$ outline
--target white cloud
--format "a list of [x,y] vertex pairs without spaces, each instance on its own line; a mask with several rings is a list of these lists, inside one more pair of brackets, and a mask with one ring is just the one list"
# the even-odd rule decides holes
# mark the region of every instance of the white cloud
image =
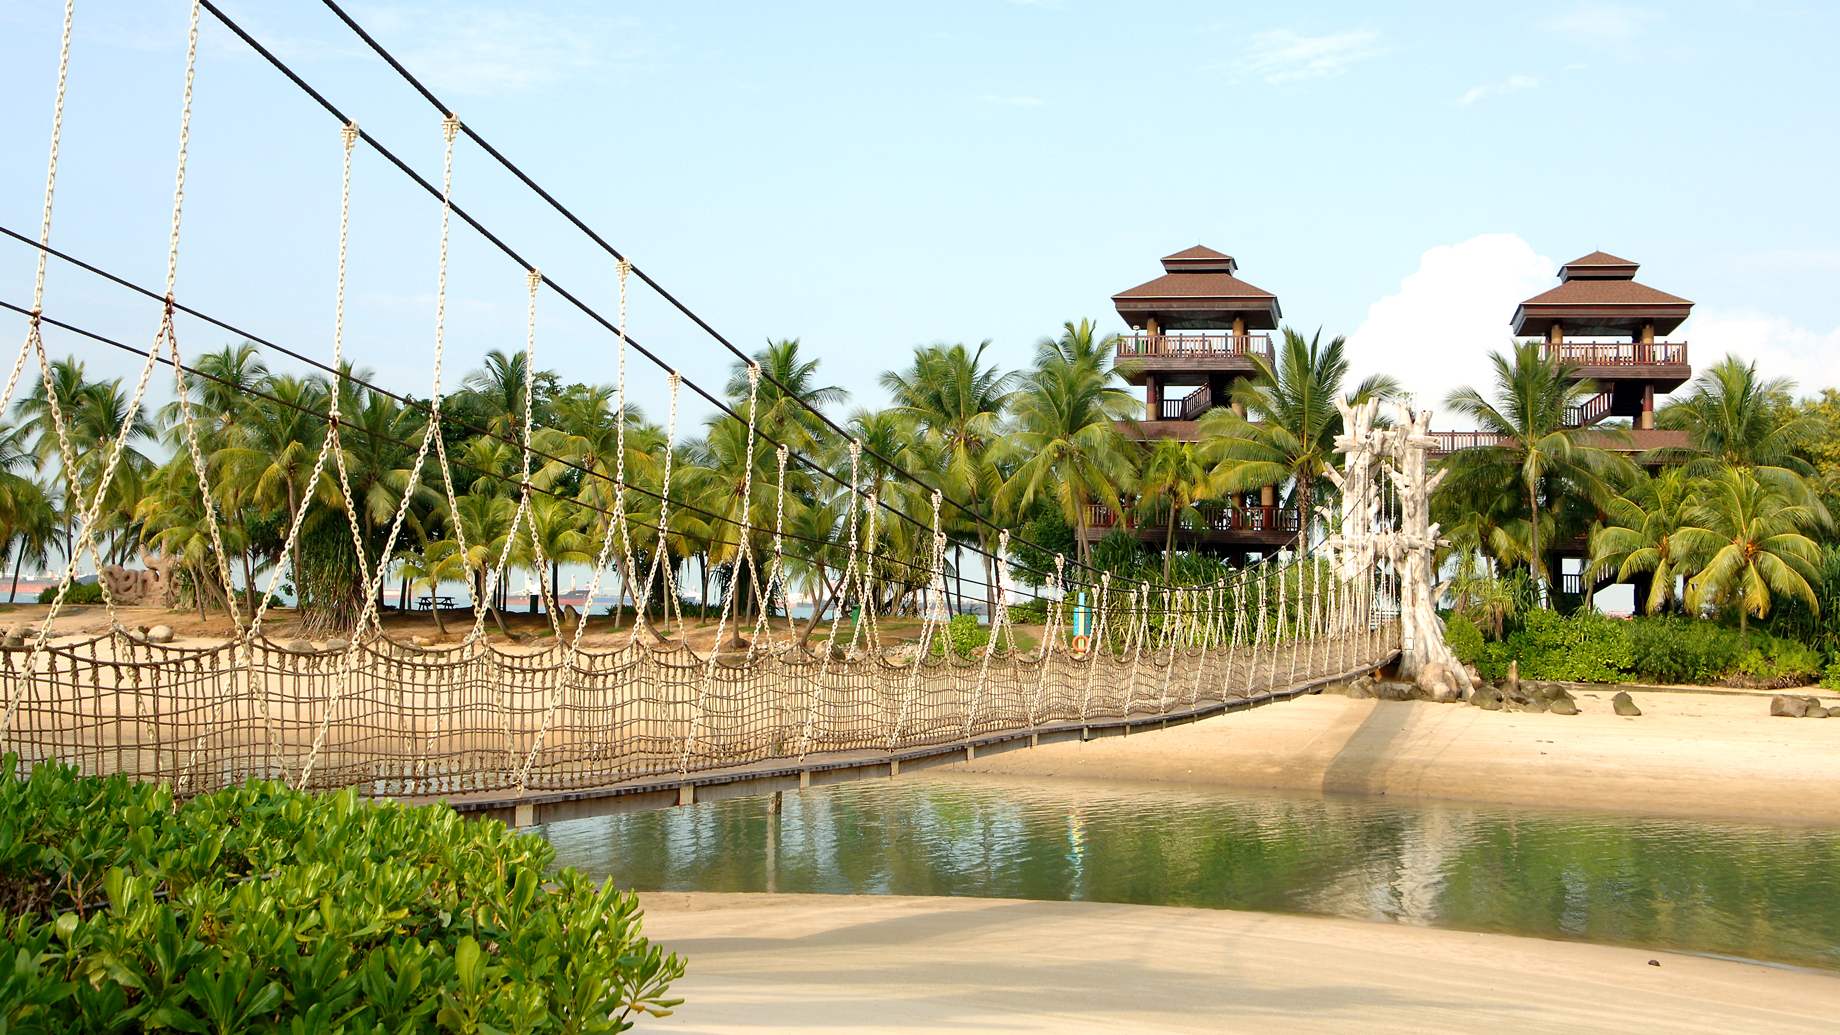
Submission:
[[1525,75],[1514,75],[1502,82],[1478,86],[1471,89],[1457,99],[1456,104],[1467,105],[1485,97],[1536,88],[1541,84],[1537,77]]
[[1689,357],[1696,371],[1704,370],[1729,353],[1757,363],[1759,372],[1771,377],[1788,377],[1796,381],[1798,394],[1813,395],[1823,388],[1840,386],[1840,327],[1824,334],[1798,326],[1788,319],[1750,310],[1722,310],[1700,305],[1689,322],[1671,338],[1689,341]]
[[[1399,291],[1372,304],[1365,320],[1350,338],[1349,353],[1356,377],[1383,372],[1396,377],[1420,406],[1440,411],[1450,390],[1467,384],[1489,394],[1492,382],[1488,353],[1508,348],[1512,339],[1510,321],[1517,304],[1556,285],[1556,265],[1513,233],[1483,234],[1455,245],[1434,247],[1423,254],[1417,271],[1402,279]],[[1440,429],[1464,427],[1460,422],[1440,413],[1433,424]]]
[[977,100],[990,103],[995,103],[1018,106],[1039,106],[1045,103],[1042,99],[1026,96],[1011,96],[981,95]]
[[1577,7],[1570,13],[1546,22],[1545,28],[1589,44],[1613,44],[1625,42],[1637,35],[1646,25],[1660,19],[1661,15],[1653,11],[1615,4],[1584,4]]
[[412,8],[393,7],[366,10],[360,19],[369,30],[387,43],[409,69],[438,88],[455,93],[482,95],[521,91],[548,85],[564,77],[627,61],[640,51],[629,39],[637,31],[634,21],[593,16],[558,16],[535,10],[453,7],[436,12]]
[[1272,30],[1255,34],[1247,52],[1237,66],[1243,73],[1257,76],[1270,83],[1340,75],[1351,63],[1378,55],[1379,33],[1369,30],[1359,30],[1314,37],[1299,35],[1289,30]]

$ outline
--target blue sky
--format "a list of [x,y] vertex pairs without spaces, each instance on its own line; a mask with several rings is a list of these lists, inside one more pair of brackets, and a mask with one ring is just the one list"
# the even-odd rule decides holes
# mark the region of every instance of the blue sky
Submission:
[[[1732,348],[1811,388],[1840,383],[1840,205],[1834,198],[1837,8],[1817,3],[1592,4],[1100,4],[985,1],[915,5],[476,4],[350,8],[474,126],[738,343],[798,336],[858,402],[880,404],[875,377],[924,342],[989,340],[1003,365],[1026,364],[1034,340],[1083,315],[1121,330],[1108,296],[1157,275],[1157,257],[1200,242],[1237,256],[1244,279],[1277,293],[1296,326],[1354,335],[1357,370],[1387,369],[1426,400],[1484,376],[1483,356],[1506,341],[1513,302],[1550,285],[1556,263],[1599,248],[1642,262],[1642,281],[1700,303],[1683,332],[1698,365]],[[182,299],[319,356],[330,352],[338,160],[337,125],[205,16],[179,282]],[[173,174],[186,4],[80,0],[53,243],[152,285],[162,274]],[[438,209],[374,155],[358,155],[347,351],[399,389],[428,391]],[[318,4],[236,0],[223,6],[376,135],[432,177],[440,171],[437,116]],[[0,0],[9,58],[0,71],[0,223],[31,234],[39,221],[61,2]],[[559,280],[612,313],[614,266],[468,146],[456,156],[456,197]],[[449,315],[450,381],[488,348],[523,344],[522,274],[464,229],[456,230]],[[156,328],[152,307],[54,265],[46,310],[140,343]],[[573,380],[613,380],[611,339],[546,295],[539,322],[539,359]],[[631,331],[697,380],[719,385],[728,357],[650,296],[634,292]],[[31,254],[0,244],[0,299],[29,302]],[[58,337],[99,371],[130,373],[132,358]],[[635,365],[634,393],[661,417],[663,376]],[[223,345],[223,333],[186,325],[181,342],[192,352]]]

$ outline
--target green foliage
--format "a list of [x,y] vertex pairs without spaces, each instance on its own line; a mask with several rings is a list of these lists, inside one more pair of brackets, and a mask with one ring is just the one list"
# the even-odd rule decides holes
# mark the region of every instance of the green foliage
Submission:
[[1012,536],[1010,551],[1013,577],[1022,584],[1036,589],[1045,583],[1043,573],[1054,573],[1054,557],[1057,552],[1070,560],[1078,556],[1074,530],[1058,509],[1041,505],[1035,509],[1039,512]]
[[[66,604],[101,604],[103,600],[102,587],[96,582],[88,583],[73,583],[66,594],[65,599]],[[39,604],[51,604],[57,596],[57,586],[51,586],[41,591],[38,597]]]
[[1635,620],[1629,623],[1632,648],[1632,670],[1648,678],[1665,683],[1716,683],[1736,670],[1744,653],[1741,637],[1737,631],[1708,620],[1670,616]]
[[1445,618],[1445,636],[1446,642],[1460,662],[1467,664],[1475,663],[1482,653],[1484,645],[1483,636],[1474,623],[1463,614],[1453,613]]
[[1036,599],[1017,604],[1010,605],[1008,609],[1010,620],[1017,624],[1042,624],[1046,622],[1050,603],[1047,599]]
[[1091,562],[1094,567],[1110,572],[1116,577],[1139,580],[1145,573],[1145,552],[1142,544],[1134,533],[1121,529],[1115,529],[1093,545],[1091,552]]
[[0,957],[12,963],[0,977],[0,1031],[141,1033],[150,1031],[428,1035],[440,1032],[615,1032],[630,1028],[635,1015],[665,1015],[680,1001],[664,998],[684,964],[642,938],[637,897],[565,869],[545,877],[555,853],[542,838],[514,833],[497,821],[465,822],[448,807],[365,802],[351,791],[320,797],[257,782],[176,803],[169,786],[79,776],[75,768],[49,763],[0,783]]
[[1820,684],[1823,688],[1832,689],[1840,689],[1840,659],[1829,664],[1825,669]]
[[961,659],[968,659],[985,648],[990,638],[990,628],[979,623],[976,615],[962,614],[953,617],[947,624],[940,637],[934,640],[932,652],[935,656],[942,655],[948,645],[954,654]]
[[1626,678],[1631,664],[1631,644],[1627,622],[1610,619],[1585,608],[1568,617],[1546,610],[1533,610],[1524,616],[1521,628],[1502,641],[1485,645],[1478,657],[1478,669],[1487,679],[1504,676],[1508,662],[1517,659],[1522,678],[1590,682],[1617,682]]
[[1757,682],[1776,685],[1802,685],[1822,674],[1822,659],[1818,652],[1800,642],[1766,635],[1752,636],[1752,646],[1737,663],[1739,672]]

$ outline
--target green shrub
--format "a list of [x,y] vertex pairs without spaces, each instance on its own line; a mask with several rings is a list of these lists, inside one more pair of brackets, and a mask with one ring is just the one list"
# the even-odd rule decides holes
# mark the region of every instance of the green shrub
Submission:
[[1665,683],[1717,683],[1736,671],[1745,650],[1737,631],[1708,620],[1674,616],[1633,619],[1629,624],[1632,648],[1632,669],[1646,678]]
[[1447,644],[1460,662],[1467,664],[1475,663],[1482,654],[1484,643],[1483,636],[1472,621],[1464,615],[1453,613],[1445,618],[1445,638]]
[[1840,659],[1826,666],[1820,684],[1823,688],[1840,690]]
[[1486,644],[1478,656],[1478,669],[1485,678],[1499,678],[1504,675],[1509,661],[1519,661],[1520,676],[1530,679],[1593,682],[1617,682],[1626,679],[1631,662],[1631,645],[1627,623],[1583,609],[1568,617],[1546,610],[1537,609],[1524,614],[1521,628],[1499,643]]
[[1043,598],[1009,606],[1008,612],[1011,621],[1018,624],[1042,624],[1046,622],[1050,602]]
[[984,649],[990,638],[990,628],[979,623],[976,615],[962,614],[950,619],[940,637],[933,641],[932,652],[936,656],[944,654],[944,645],[948,644],[955,655],[961,658],[968,658]]
[[0,955],[11,964],[0,986],[0,1021],[8,1031],[109,1032],[395,1033],[621,1031],[639,1014],[665,1015],[678,1001],[664,998],[684,964],[642,938],[637,896],[594,883],[572,868],[546,876],[555,852],[542,838],[514,833],[497,821],[466,822],[444,805],[413,807],[361,800],[352,790],[319,797],[257,782],[176,803],[169,786],[79,776],[76,768],[42,763],[27,778],[0,777],[0,903],[9,918],[0,924]]
[[1794,640],[1761,634],[1752,634],[1752,647],[1739,659],[1737,670],[1755,682],[1783,685],[1801,685],[1811,681],[1823,671],[1819,654],[1811,648]]
[[[73,583],[65,595],[65,604],[99,604],[103,602],[102,588],[98,582]],[[57,586],[50,586],[40,592],[38,599],[39,604],[52,604],[57,597]]]

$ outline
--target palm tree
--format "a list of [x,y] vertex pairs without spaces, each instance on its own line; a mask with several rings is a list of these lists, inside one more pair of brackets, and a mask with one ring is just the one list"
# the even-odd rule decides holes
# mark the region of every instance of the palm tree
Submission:
[[[763,372],[757,390],[758,406],[757,427],[793,450],[812,452],[824,438],[824,424],[808,407],[820,408],[846,401],[849,392],[839,386],[821,386],[815,383],[821,359],[801,359],[799,339],[770,342],[768,347],[755,353],[753,358]],[[743,408],[750,397],[749,364],[737,360],[732,366],[726,392],[732,405],[745,418]]]
[[990,448],[1000,434],[1003,411],[1018,378],[981,361],[990,343],[986,340],[973,352],[961,344],[915,348],[913,365],[906,372],[885,371],[880,383],[894,397],[895,411],[911,419],[921,431],[942,466],[937,470],[943,494],[970,508],[975,517],[967,519],[954,508],[954,524],[960,532],[969,531],[985,560],[986,605],[994,615],[996,581],[990,563],[990,515],[987,504],[1001,488],[1002,477]]
[[1118,384],[1106,362],[1114,337],[1095,343],[1092,325],[1086,321],[1068,324],[1062,337],[1038,342],[1036,363],[1011,401],[1017,430],[1002,441],[1002,455],[1019,463],[1003,490],[1002,501],[1020,513],[1038,499],[1053,498],[1075,528],[1081,562],[1090,563],[1086,509],[1095,498],[1117,513],[1123,512],[1118,486],[1129,481],[1133,472],[1132,448],[1116,424],[1131,420],[1140,403]]
[[471,373],[463,380],[464,397],[460,402],[463,407],[468,403],[473,403],[484,416],[487,429],[493,434],[522,444],[527,387],[536,411],[532,420],[541,420],[548,400],[555,394],[558,378],[554,372],[545,371],[529,372],[526,355],[522,352],[508,353],[495,349],[487,352],[482,369]]
[[1649,579],[1648,593],[1636,602],[1649,615],[1665,609],[1673,602],[1675,579],[1694,570],[1678,533],[1690,524],[1690,513],[1697,504],[1697,487],[1686,469],[1674,466],[1638,480],[1631,491],[1608,502],[1608,522],[1591,537],[1592,555],[1584,576],[1588,584],[1599,574],[1615,570],[1617,581],[1627,582],[1642,574]]
[[[1235,383],[1231,399],[1245,414],[1231,408],[1216,408],[1203,415],[1197,426],[1207,458],[1215,464],[1216,486],[1224,492],[1243,492],[1289,481],[1300,518],[1300,534],[1307,540],[1319,486],[1335,453],[1334,440],[1344,429],[1338,405],[1349,369],[1344,337],[1337,336],[1324,346],[1319,331],[1309,340],[1288,326],[1282,332],[1282,345],[1274,358],[1254,355],[1255,375]],[[1397,394],[1397,382],[1389,376],[1375,375],[1364,379],[1345,400],[1353,404]]]
[[1810,507],[1793,501],[1782,489],[1743,467],[1731,466],[1706,481],[1704,501],[1689,512],[1693,524],[1674,534],[1689,551],[1704,559],[1699,571],[1687,584],[1686,606],[1695,612],[1708,603],[1735,602],[1739,607],[1740,633],[1747,638],[1749,616],[1768,617],[1775,595],[1786,595],[1804,603],[1815,614],[1820,606],[1811,584],[1818,580],[1822,558],[1820,546],[1797,530],[1818,520]]
[[[242,419],[225,434],[230,443],[212,455],[211,462],[221,477],[231,499],[282,513],[284,530],[315,490],[308,482],[325,436],[325,422],[314,414],[326,409],[326,385],[320,379],[286,376],[265,380],[260,389],[275,400],[260,399],[248,407]],[[300,544],[297,539],[292,559],[297,598],[304,582]]]
[[1686,464],[1695,476],[1714,475],[1723,464],[1755,469],[1758,478],[1775,484],[1791,499],[1810,507],[1823,527],[1831,520],[1811,482],[1817,471],[1800,454],[1806,447],[1831,433],[1827,421],[1795,408],[1791,395],[1795,382],[1789,378],[1760,379],[1754,365],[1729,354],[1696,377],[1689,395],[1662,408],[1655,418],[1659,427],[1687,432],[1688,447],[1665,447],[1651,451],[1645,459]]
[[[1504,486],[1517,483],[1527,505],[1530,566],[1543,607],[1545,600],[1540,526],[1547,510],[1570,496],[1604,504],[1612,496],[1611,479],[1628,479],[1634,467],[1624,458],[1587,443],[1578,428],[1567,426],[1567,411],[1597,392],[1592,383],[1576,379],[1570,367],[1544,354],[1538,341],[1514,344],[1511,356],[1493,351],[1490,358],[1495,371],[1495,399],[1493,403],[1471,386],[1452,391],[1446,403],[1453,411],[1474,419],[1483,433],[1495,436],[1497,444],[1454,452],[1444,462],[1457,482]],[[1624,434],[1612,429],[1594,429],[1589,434],[1599,438]]]
[[1174,532],[1182,511],[1209,496],[1213,480],[1196,444],[1161,438],[1152,446],[1137,483],[1140,509],[1150,502],[1167,509],[1165,544],[1163,555],[1163,582],[1169,584],[1173,557]]

